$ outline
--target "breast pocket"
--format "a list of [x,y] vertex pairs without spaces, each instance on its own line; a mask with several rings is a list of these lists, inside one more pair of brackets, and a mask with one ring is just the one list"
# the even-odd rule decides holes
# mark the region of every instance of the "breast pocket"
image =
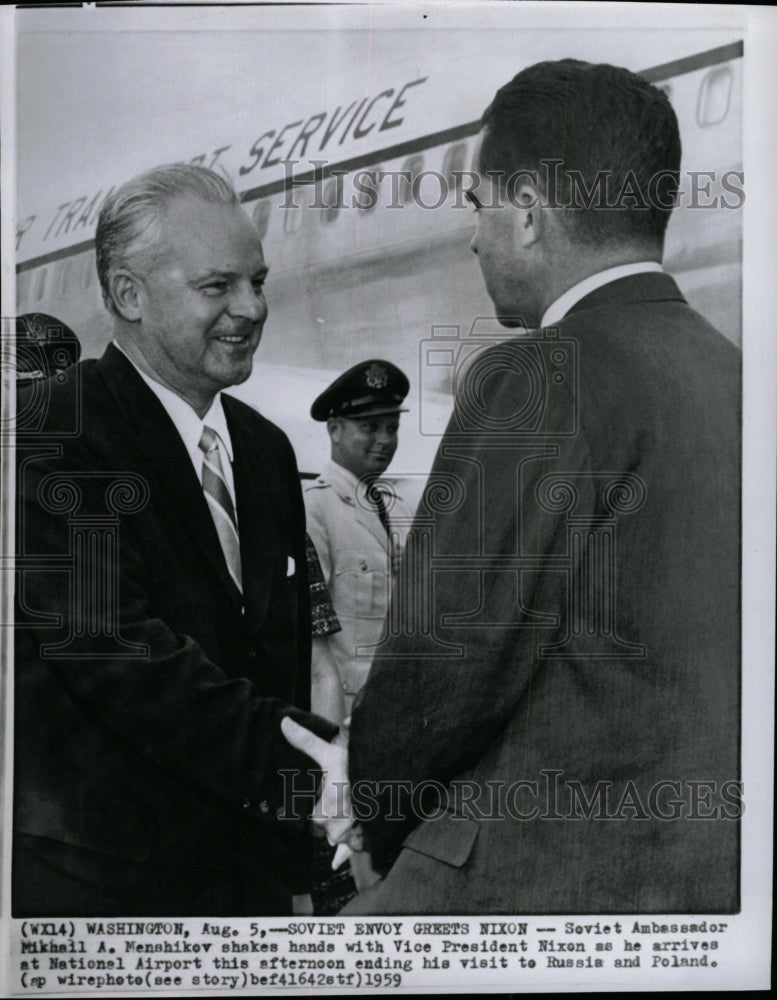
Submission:
[[386,611],[388,592],[388,583],[385,558],[377,559],[372,555],[360,553],[355,550],[344,550],[339,555],[334,575],[332,597],[337,613],[347,617],[384,619]]

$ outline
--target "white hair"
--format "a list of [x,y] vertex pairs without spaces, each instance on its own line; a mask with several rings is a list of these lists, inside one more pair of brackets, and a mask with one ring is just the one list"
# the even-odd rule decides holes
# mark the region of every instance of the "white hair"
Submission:
[[95,237],[96,265],[104,302],[109,311],[117,313],[110,290],[111,277],[118,268],[129,267],[133,261],[136,265],[159,246],[161,239],[160,215],[163,209],[174,198],[189,195],[210,203],[231,207],[240,205],[238,196],[230,183],[212,170],[193,164],[173,164],[154,168],[130,180],[108,195],[100,211]]

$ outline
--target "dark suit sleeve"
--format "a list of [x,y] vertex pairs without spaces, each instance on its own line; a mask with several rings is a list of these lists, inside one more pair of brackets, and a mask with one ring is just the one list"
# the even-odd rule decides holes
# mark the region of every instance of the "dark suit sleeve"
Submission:
[[[394,601],[400,631],[373,661],[368,680],[353,710],[350,740],[350,772],[356,812],[364,826],[366,842],[377,867],[388,868],[406,832],[418,822],[419,809],[434,812],[433,804],[413,793],[424,781],[446,782],[479,761],[524,699],[530,699],[540,639],[532,624],[543,610],[560,608],[564,593],[559,574],[547,571],[547,559],[566,547],[565,518],[553,513],[553,498],[539,492],[550,470],[583,471],[591,466],[584,433],[568,437],[558,433],[567,423],[571,400],[549,414],[540,434],[514,436],[509,444],[487,430],[507,418],[516,404],[506,375],[492,379],[485,429],[458,405],[443,439],[409,539]],[[408,566],[408,557],[424,551],[423,534],[431,539],[432,569]],[[594,498],[578,482],[577,511],[589,510]],[[523,570],[499,561],[518,553],[525,558]],[[431,633],[423,634],[424,602],[428,602]],[[413,608],[409,629],[401,620]]]
[[[248,678],[227,675],[190,635],[177,633],[155,613],[149,598],[153,585],[144,556],[150,540],[142,537],[150,519],[133,513],[132,488],[112,499],[125,509],[118,517],[118,548],[106,539],[106,477],[98,471],[110,467],[111,455],[82,438],[45,449],[30,461],[21,458],[18,481],[21,497],[18,533],[24,568],[18,590],[20,647],[33,652],[16,656],[21,691],[33,690],[36,708],[53,713],[64,700],[75,706],[78,720],[103,736],[94,744],[150,769],[149,773],[189,787],[192,794],[268,821],[285,802],[280,769],[304,775],[311,761],[285,743],[279,724],[286,713],[329,740],[337,728],[274,697],[261,697]],[[304,567],[304,536],[298,499],[300,565]],[[60,734],[59,753],[67,755],[71,742]],[[89,766],[96,781],[102,763],[97,759]],[[75,522],[88,531],[74,535]],[[304,571],[299,587],[308,591]],[[56,728],[41,718],[48,732]]]

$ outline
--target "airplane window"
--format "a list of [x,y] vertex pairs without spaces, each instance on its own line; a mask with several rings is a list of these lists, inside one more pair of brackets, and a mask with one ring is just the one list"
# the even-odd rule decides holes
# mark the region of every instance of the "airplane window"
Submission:
[[253,210],[252,216],[254,224],[257,230],[260,240],[264,240],[266,236],[269,224],[271,206],[269,200],[261,200],[256,205]]
[[95,271],[95,262],[92,254],[85,255],[82,267],[82,284],[84,288],[88,288],[91,286]]
[[399,201],[401,205],[408,205],[412,200],[412,194],[413,182],[422,172],[424,168],[424,159],[422,155],[413,155],[406,159],[401,168],[402,174],[409,174],[409,177],[405,176],[400,176],[399,181]]
[[68,281],[70,266],[70,260],[63,260],[60,265],[59,268],[57,288],[59,294],[65,294],[67,290]]
[[29,272],[21,272],[17,274],[17,312],[25,311],[27,297],[29,293]]
[[284,232],[289,235],[298,231],[302,224],[303,214],[303,208],[298,204],[284,209]]
[[461,184],[461,172],[465,170],[466,154],[466,143],[459,143],[452,145],[447,151],[443,163],[442,172],[450,189],[457,191]]
[[45,293],[47,281],[48,268],[44,267],[38,272],[35,290],[35,298],[37,302],[43,299]]
[[358,180],[358,186],[354,195],[359,211],[365,214],[372,211],[377,207],[379,198],[379,190],[381,181],[380,177],[383,167],[379,165],[367,170],[358,171],[355,176]]
[[301,229],[307,209],[310,205],[311,195],[307,187],[294,187],[285,193],[283,201],[280,206],[283,211],[283,226],[285,234],[292,235]]
[[698,124],[703,127],[715,125],[723,121],[728,112],[730,102],[733,76],[730,66],[715,67],[707,73],[702,81],[699,92],[696,115]]
[[323,203],[325,207],[322,210],[322,219],[324,223],[332,223],[336,219],[340,209],[343,207],[343,176],[336,176],[329,178],[323,190]]

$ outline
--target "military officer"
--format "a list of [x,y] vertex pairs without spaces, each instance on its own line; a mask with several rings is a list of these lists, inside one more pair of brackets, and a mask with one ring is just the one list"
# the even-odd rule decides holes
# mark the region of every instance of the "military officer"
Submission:
[[392,578],[397,568],[401,547],[413,515],[391,484],[380,479],[392,461],[398,442],[397,436],[402,404],[409,390],[409,380],[399,368],[384,360],[367,360],[342,373],[315,401],[310,410],[313,420],[326,421],[331,445],[331,459],[320,476],[306,487],[304,496],[310,535],[314,543],[342,630],[328,637],[344,690],[346,717],[354,698],[366,679],[372,656],[371,647],[378,643],[383,633]]

